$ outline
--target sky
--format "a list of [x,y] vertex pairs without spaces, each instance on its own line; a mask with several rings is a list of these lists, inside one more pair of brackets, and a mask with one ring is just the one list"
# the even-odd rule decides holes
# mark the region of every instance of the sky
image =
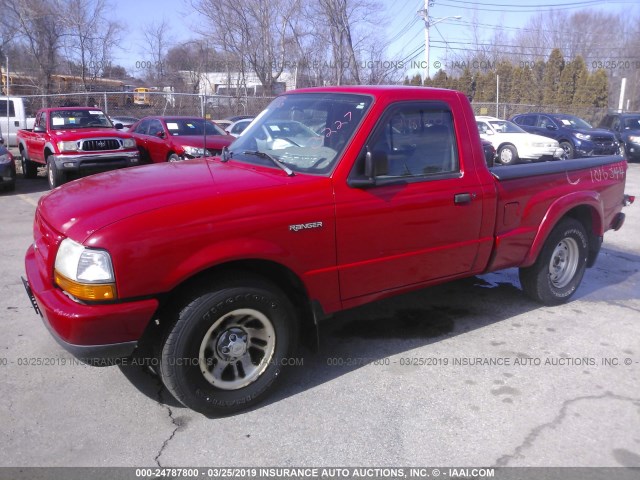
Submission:
[[[480,25],[480,33],[484,39],[490,39],[495,31],[502,31],[510,35],[523,28],[531,16],[543,11],[551,10],[573,12],[589,9],[602,9],[615,12],[629,11],[640,12],[640,3],[636,0],[486,0],[480,2],[468,0],[430,0],[429,15],[434,23],[430,30],[430,76],[434,74],[438,66],[446,68],[456,50],[464,47],[460,42],[472,42],[472,30],[471,25],[474,21]],[[143,70],[135,68],[152,60],[144,47],[143,26],[153,21],[158,23],[165,19],[171,25],[168,34],[172,43],[179,44],[195,37],[195,31],[202,28],[199,16],[190,5],[188,0],[114,0],[117,14],[126,25],[121,49],[115,52],[114,63],[125,66],[134,76],[141,76]],[[384,7],[380,17],[390,19],[384,27],[388,46],[385,60],[405,60],[404,67],[411,67],[414,60],[421,67],[425,65],[424,40],[424,22],[416,13],[424,7],[424,0],[379,0]],[[422,73],[422,69],[414,69],[404,73],[409,75]],[[439,21],[445,17],[461,16],[460,20],[450,19]]]

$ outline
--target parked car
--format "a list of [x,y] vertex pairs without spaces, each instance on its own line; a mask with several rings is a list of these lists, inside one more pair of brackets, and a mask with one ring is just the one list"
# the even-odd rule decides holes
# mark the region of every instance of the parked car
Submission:
[[481,139],[484,155],[486,163],[489,168],[494,166],[495,162],[496,155],[497,153],[491,142],[487,141],[488,140]]
[[226,117],[225,121],[226,120],[227,120],[231,122],[236,122],[240,120],[248,119],[252,119],[255,117],[251,115],[238,115],[234,116]]
[[129,131],[135,139],[144,162],[151,163],[173,162],[211,155],[219,155],[224,147],[230,145],[235,138],[226,133],[211,121],[196,117],[164,116],[150,116],[142,119],[131,127]]
[[619,153],[619,145],[612,133],[602,129],[595,129],[586,121],[573,115],[545,113],[528,113],[513,116],[511,120],[528,132],[555,139],[559,142],[560,147],[564,149],[566,158],[575,158],[608,155],[615,155]]
[[110,119],[114,125],[121,124],[123,129],[128,129],[134,124],[140,120],[136,117],[115,115],[117,116],[109,116]]
[[599,126],[612,132],[616,137],[627,157],[631,161],[640,161],[640,113],[612,113],[606,115],[601,122]]
[[513,122],[489,116],[476,116],[476,121],[481,138],[490,141],[497,151],[497,160],[502,164],[506,165],[517,163],[522,160],[531,161],[545,161],[563,158],[564,152],[557,141],[543,136],[528,133]]
[[234,121],[229,126],[225,128],[225,132],[235,137],[239,137],[245,129],[246,129],[253,119],[254,118],[244,118],[246,119],[241,119]]
[[86,175],[126,167],[139,165],[139,155],[135,140],[128,133],[117,130],[106,115],[100,109],[93,107],[58,107],[42,109],[37,113],[33,129],[20,129],[17,134],[19,149],[22,159],[22,170],[25,178],[36,178],[38,165],[47,165],[48,186],[52,189],[66,182],[71,175]]
[[16,167],[14,158],[11,152],[4,146],[4,139],[0,138],[0,189],[9,190],[11,191],[15,189],[16,173]]
[[215,119],[217,120],[212,120],[217,126],[226,131],[226,128],[232,124],[233,123],[232,121],[223,119],[219,120]]

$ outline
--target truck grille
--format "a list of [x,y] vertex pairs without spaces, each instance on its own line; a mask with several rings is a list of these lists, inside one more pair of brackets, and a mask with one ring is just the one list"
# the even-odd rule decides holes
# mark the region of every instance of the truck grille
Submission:
[[96,140],[87,140],[83,141],[81,149],[84,151],[95,151],[112,150],[116,150],[120,149],[120,142],[116,139],[98,139]]

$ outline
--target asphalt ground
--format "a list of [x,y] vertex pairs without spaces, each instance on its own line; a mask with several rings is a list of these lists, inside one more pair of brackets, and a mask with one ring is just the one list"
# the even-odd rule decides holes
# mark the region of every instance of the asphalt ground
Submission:
[[[426,466],[640,466],[640,204],[626,208],[627,222],[619,232],[607,232],[601,255],[570,303],[555,308],[543,307],[527,299],[520,290],[516,270],[508,270],[438,286],[345,312],[323,326],[319,352],[303,351],[303,365],[292,367],[278,390],[263,404],[232,417],[211,419],[182,407],[149,371],[137,366],[96,368],[76,363],[51,337],[29,303],[21,281],[24,254],[31,241],[32,221],[38,198],[48,189],[45,177],[26,181],[19,176],[15,193],[0,193],[0,329],[0,421],[1,429],[0,466]],[[627,193],[640,194],[640,164],[629,165]]]

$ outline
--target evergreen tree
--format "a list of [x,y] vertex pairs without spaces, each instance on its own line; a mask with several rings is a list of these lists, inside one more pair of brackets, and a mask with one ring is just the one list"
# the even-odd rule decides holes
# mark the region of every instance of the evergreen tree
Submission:
[[575,90],[571,105],[580,105],[583,97],[588,96],[588,92],[587,88],[589,75],[584,59],[579,55],[574,59],[575,85]]
[[591,100],[589,105],[600,108],[608,106],[608,76],[604,69],[597,69],[590,77],[587,86]]
[[461,76],[459,77],[458,82],[457,89],[461,91],[466,94],[469,98],[473,99],[474,97],[476,85],[475,79],[469,67],[465,67],[465,68]]
[[562,72],[565,64],[564,59],[561,52],[558,48],[554,48],[551,53],[545,66],[543,86],[543,105],[552,105],[558,100],[558,90],[560,86]]
[[509,62],[503,61],[498,64],[496,70],[495,74],[499,76],[499,101],[502,103],[511,102],[511,90],[512,90],[514,81],[513,76],[513,65]]

